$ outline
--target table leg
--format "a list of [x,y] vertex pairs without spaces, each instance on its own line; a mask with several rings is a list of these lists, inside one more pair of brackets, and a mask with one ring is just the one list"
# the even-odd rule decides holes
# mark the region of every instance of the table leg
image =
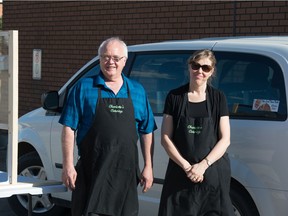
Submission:
[[28,194],[28,216],[32,216],[32,195],[30,194]]

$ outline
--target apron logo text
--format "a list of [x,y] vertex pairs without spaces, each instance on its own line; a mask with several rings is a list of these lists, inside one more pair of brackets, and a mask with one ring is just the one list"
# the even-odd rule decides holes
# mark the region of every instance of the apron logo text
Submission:
[[124,109],[124,105],[111,105],[111,104],[107,107],[111,110],[109,111],[113,113],[118,113],[122,114]]
[[188,129],[188,133],[192,134],[196,134],[199,135],[201,133],[202,129],[202,128],[203,127],[199,126],[188,125],[187,128]]

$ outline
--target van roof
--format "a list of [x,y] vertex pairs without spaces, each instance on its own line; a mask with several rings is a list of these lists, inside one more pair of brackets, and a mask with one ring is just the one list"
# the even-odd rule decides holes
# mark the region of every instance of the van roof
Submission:
[[253,44],[257,46],[258,45],[268,46],[275,45],[273,46],[282,45],[288,45],[288,36],[239,36],[235,37],[217,37],[205,38],[186,40],[174,40],[143,44],[128,46],[129,50],[130,51],[143,50],[141,51],[151,50],[149,51],[158,50],[175,50],[179,49],[184,50],[190,50],[192,45],[194,49],[212,49],[216,44],[227,45],[231,44],[238,45],[246,45],[253,46]]
[[198,40],[218,41],[233,42],[238,42],[236,43],[243,42],[261,42],[265,41],[271,43],[283,43],[287,44],[288,42],[288,36],[240,36],[234,37],[230,36],[232,37],[220,37],[202,38]]
[[196,41],[207,41],[212,42],[210,41],[217,42],[235,42],[239,43],[244,42],[259,42],[263,43],[263,42],[283,44],[288,44],[288,36],[238,36],[236,37],[232,36],[230,37],[211,37],[195,39],[185,40],[171,40],[153,43],[149,43],[151,44],[164,43],[180,43],[178,42],[184,43],[188,43]]

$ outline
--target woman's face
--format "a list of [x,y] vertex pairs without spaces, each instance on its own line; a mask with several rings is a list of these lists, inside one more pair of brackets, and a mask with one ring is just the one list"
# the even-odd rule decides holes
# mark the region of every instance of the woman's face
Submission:
[[208,79],[211,77],[214,71],[211,60],[208,58],[202,58],[202,59],[195,61],[189,64],[190,82],[192,82],[199,86],[203,84],[206,84]]

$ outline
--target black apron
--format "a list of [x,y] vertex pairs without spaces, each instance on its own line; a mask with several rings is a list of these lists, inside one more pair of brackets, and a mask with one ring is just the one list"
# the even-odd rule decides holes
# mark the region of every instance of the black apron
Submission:
[[115,216],[133,216],[138,214],[138,206],[137,185],[139,181],[139,174],[137,141],[138,137],[137,134],[134,114],[134,110],[128,87],[128,98],[101,98],[101,88],[98,89],[98,97],[94,121],[92,126],[83,140],[80,145],[80,158],[76,166],[77,173],[76,188],[72,194],[72,216],[78,216],[82,215],[86,216],[91,213]]
[[[159,210],[159,216],[225,216],[233,216],[234,214],[229,194],[230,186],[230,167],[229,160],[226,154],[224,156],[209,167],[204,174],[204,181],[201,183],[193,183],[186,175],[180,166],[170,159],[168,165],[162,192]],[[189,103],[187,92],[184,97],[183,103],[179,120],[173,136],[173,140],[175,145],[183,157],[189,161],[192,164],[198,163],[206,157],[216,144],[217,140],[217,132],[215,132],[213,121],[211,114],[211,101],[207,93],[207,103],[208,117],[189,117],[188,108]]]

